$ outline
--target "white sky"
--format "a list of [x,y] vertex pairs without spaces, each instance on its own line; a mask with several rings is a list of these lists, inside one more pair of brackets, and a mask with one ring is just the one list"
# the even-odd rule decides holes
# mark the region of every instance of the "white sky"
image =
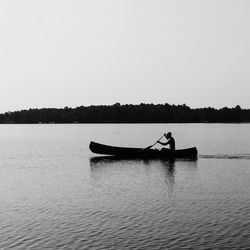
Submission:
[[250,108],[250,0],[89,0],[0,0],[0,112],[30,108],[75,106],[119,103],[123,104],[155,103],[186,104],[192,107],[205,107],[210,106],[218,108],[226,106],[231,107],[238,104],[245,108]]

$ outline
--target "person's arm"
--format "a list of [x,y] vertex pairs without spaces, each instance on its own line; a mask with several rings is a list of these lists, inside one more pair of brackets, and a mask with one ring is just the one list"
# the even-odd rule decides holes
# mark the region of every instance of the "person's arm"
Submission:
[[164,146],[165,146],[169,144],[169,140],[165,143],[158,141],[158,143]]

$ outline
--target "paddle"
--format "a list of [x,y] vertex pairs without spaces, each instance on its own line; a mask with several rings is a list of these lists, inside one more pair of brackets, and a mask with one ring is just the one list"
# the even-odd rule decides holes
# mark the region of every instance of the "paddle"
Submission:
[[154,144],[143,149],[144,150],[148,150],[149,149],[158,143],[158,141],[160,141],[165,135],[165,133],[162,137],[161,135],[161,138],[157,140]]

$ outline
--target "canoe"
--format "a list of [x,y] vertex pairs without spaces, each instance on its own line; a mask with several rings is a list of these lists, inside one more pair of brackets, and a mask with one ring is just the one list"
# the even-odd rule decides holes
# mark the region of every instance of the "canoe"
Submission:
[[198,152],[196,147],[182,149],[172,150],[163,149],[163,150],[139,148],[123,147],[111,146],[98,143],[91,141],[89,147],[89,148],[93,153],[105,155],[109,155],[124,158],[193,158],[197,157]]

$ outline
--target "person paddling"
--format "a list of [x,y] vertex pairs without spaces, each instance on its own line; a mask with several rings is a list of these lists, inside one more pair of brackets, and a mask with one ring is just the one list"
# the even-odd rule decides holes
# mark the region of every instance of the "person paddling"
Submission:
[[162,142],[159,140],[156,142],[164,146],[170,145],[169,146],[169,150],[175,150],[175,141],[173,137],[172,138],[172,133],[170,132],[166,133],[168,134],[164,134],[164,135],[167,140],[167,142]]

